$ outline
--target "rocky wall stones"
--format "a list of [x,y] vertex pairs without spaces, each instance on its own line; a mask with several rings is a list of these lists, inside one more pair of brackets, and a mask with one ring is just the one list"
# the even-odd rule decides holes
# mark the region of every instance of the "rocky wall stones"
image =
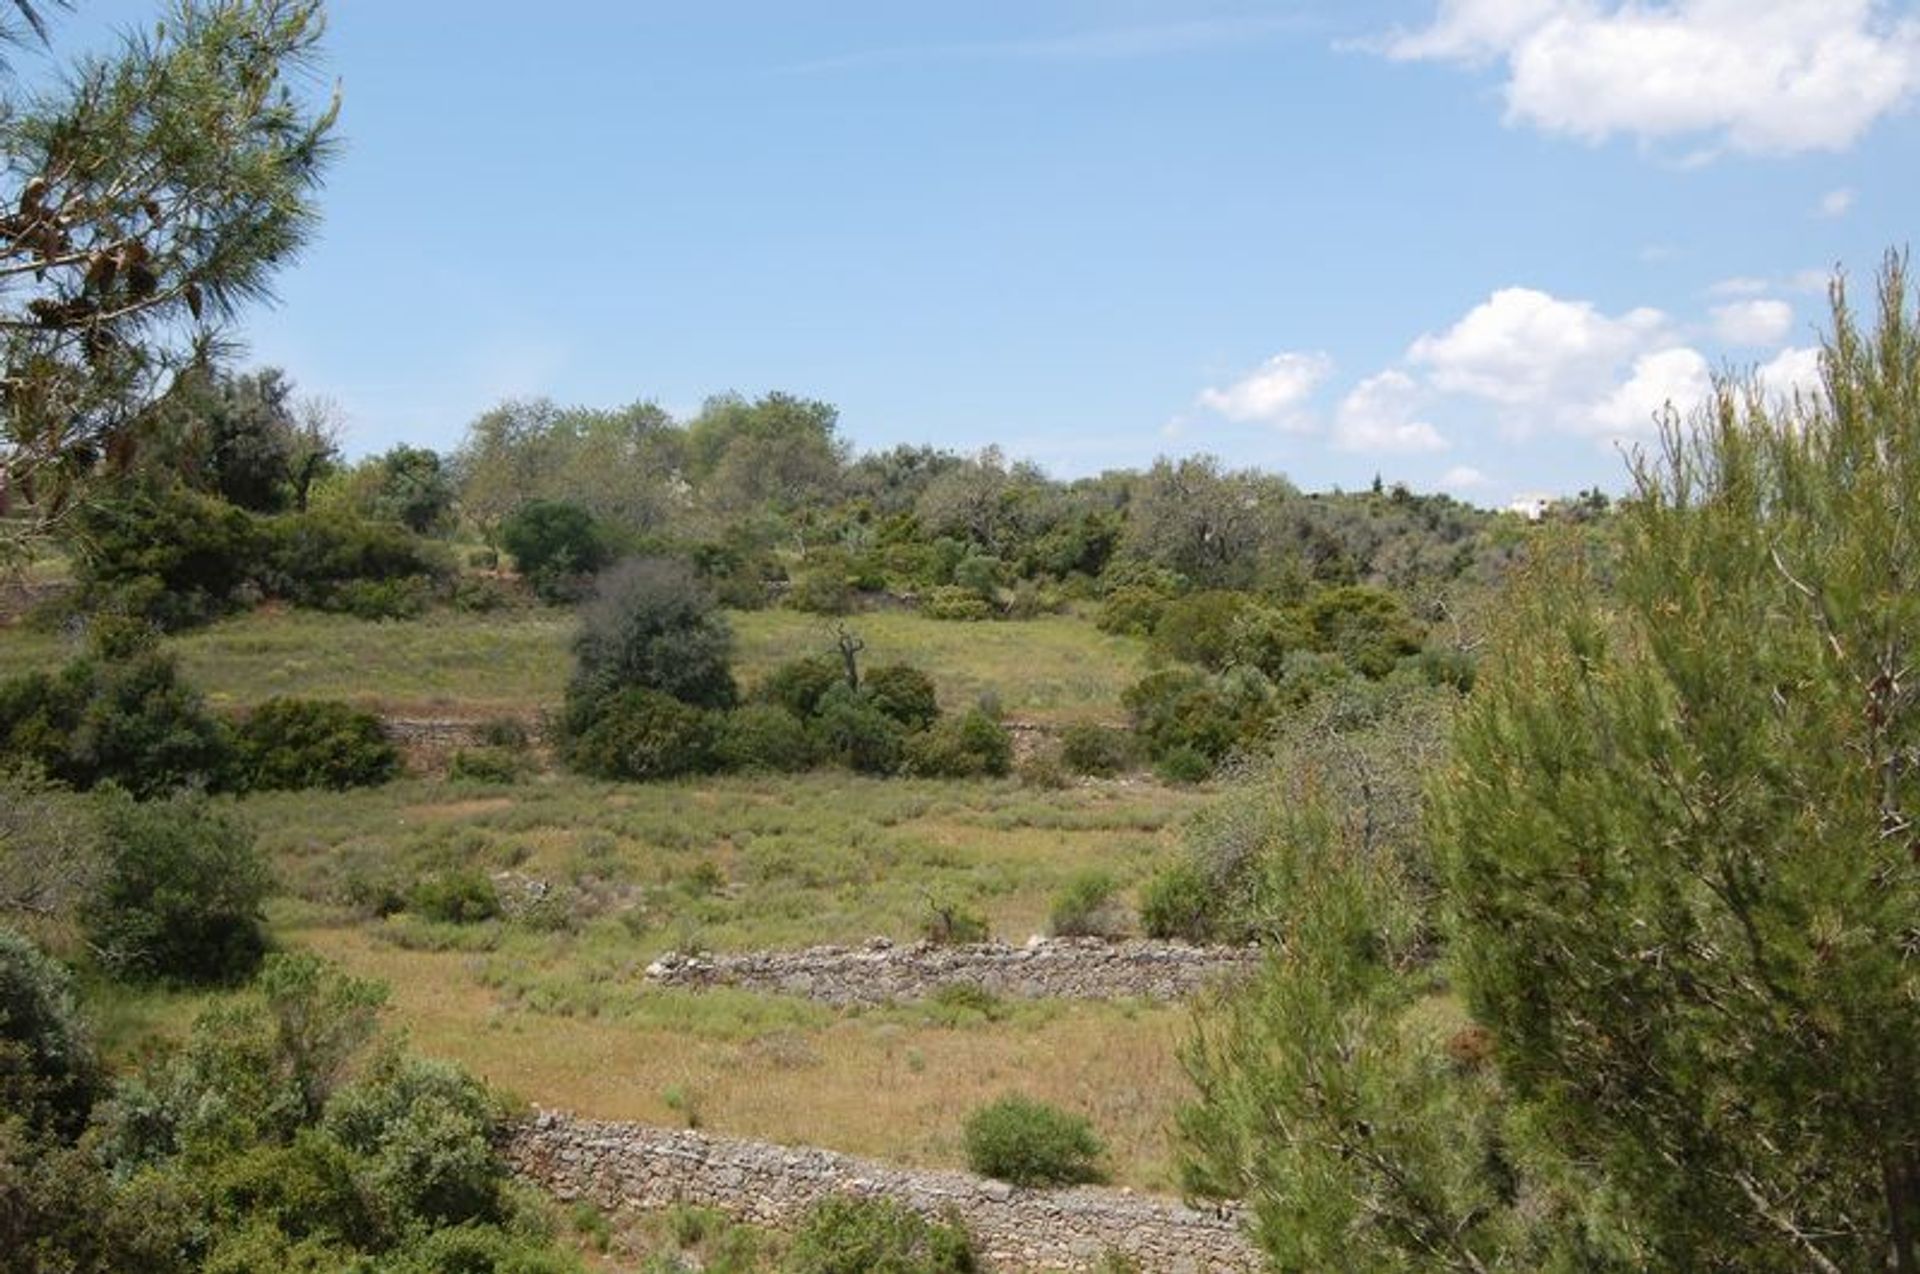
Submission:
[[923,942],[903,947],[878,938],[859,948],[824,946],[794,951],[715,955],[664,955],[646,970],[648,978],[662,985],[697,987],[725,985],[798,996],[835,1004],[873,1004],[924,998],[946,984],[968,984],[1005,997],[1100,999],[1138,998],[1167,1000],[1185,997],[1224,977],[1248,970],[1260,957],[1252,947],[1200,947],[1174,942],[1036,938],[1023,947],[997,943],[941,946]]
[[588,1121],[546,1111],[513,1127],[503,1151],[518,1173],[565,1201],[586,1200],[606,1209],[657,1209],[682,1204],[714,1208],[739,1221],[777,1229],[793,1228],[813,1205],[834,1195],[885,1196],[935,1219],[955,1219],[969,1231],[988,1269],[999,1271],[1079,1271],[1096,1269],[1108,1255],[1122,1255],[1153,1274],[1228,1274],[1260,1268],[1257,1254],[1245,1235],[1238,1210],[1202,1211],[1172,1201],[1109,1188],[1026,1189],[956,1171],[904,1169],[840,1154],[632,1124]]

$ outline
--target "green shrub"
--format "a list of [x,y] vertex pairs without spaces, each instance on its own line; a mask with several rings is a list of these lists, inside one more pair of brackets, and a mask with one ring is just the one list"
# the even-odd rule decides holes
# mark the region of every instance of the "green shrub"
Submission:
[[121,977],[203,983],[232,982],[251,974],[266,951],[266,937],[260,908],[271,886],[269,871],[248,830],[197,798],[141,804],[116,794],[101,805],[105,874],[97,893],[82,906],[80,918],[91,946],[110,970]]
[[725,715],[720,722],[716,750],[717,762],[724,769],[784,773],[804,771],[815,763],[817,752],[815,742],[802,721],[784,707],[762,703],[745,705]]
[[1168,594],[1151,587],[1139,585],[1122,585],[1108,593],[1096,617],[1095,624],[1101,631],[1116,635],[1145,637],[1153,632],[1170,599]]
[[814,736],[825,754],[840,764],[861,773],[884,775],[895,773],[901,765],[905,733],[901,726],[866,698],[841,684],[832,688],[821,699],[812,728]]
[[267,790],[319,788],[341,789],[382,784],[400,773],[401,755],[385,735],[377,718],[341,702],[280,697],[267,700],[252,711],[235,732],[236,768],[242,786]]
[[932,1223],[905,1205],[889,1199],[839,1196],[825,1200],[811,1209],[795,1235],[783,1265],[784,1274],[969,1274],[977,1268],[968,1236],[957,1223]]
[[80,602],[90,610],[117,609],[146,618],[170,631],[205,622],[234,608],[262,561],[263,539],[255,519],[235,506],[177,485],[156,483],[119,489],[108,498],[79,504],[71,542],[78,547],[74,559]]
[[993,604],[970,589],[953,585],[942,585],[929,590],[922,599],[921,612],[931,619],[965,622],[978,622],[992,619],[995,612]]
[[874,705],[909,731],[923,730],[932,725],[940,716],[936,687],[931,677],[919,669],[906,664],[888,664],[870,670],[862,680],[861,690]]
[[0,1109],[24,1122],[31,1133],[69,1138],[77,1136],[101,1090],[104,1081],[67,971],[18,933],[0,927]]
[[477,870],[457,870],[440,873],[420,880],[407,894],[408,908],[427,919],[451,924],[472,924],[499,917],[502,913],[501,903],[492,879]]
[[985,942],[990,936],[989,923],[983,914],[958,902],[940,900],[929,897],[928,911],[922,926],[923,938],[938,945],[961,945]]
[[996,719],[979,709],[974,709],[959,717],[942,719],[927,730],[906,739],[903,756],[907,772],[922,777],[965,778],[1006,775],[1011,769],[1012,752],[1010,735]]
[[1104,1179],[1098,1163],[1106,1149],[1086,1119],[1022,1096],[1010,1095],[975,1111],[965,1123],[963,1138],[968,1163],[972,1171],[1017,1185],[1035,1187],[1075,1185]]
[[413,617],[425,611],[439,582],[453,577],[453,563],[445,549],[419,538],[398,525],[366,521],[340,511],[293,514],[259,521],[263,552],[255,576],[263,593],[312,608],[339,611],[370,619]]
[[1022,784],[1035,788],[1054,791],[1062,790],[1072,785],[1075,776],[1062,762],[1058,748],[1051,748],[1034,751],[1018,767],[1018,777]]
[[709,591],[686,564],[662,558],[630,558],[604,573],[595,583],[593,595],[581,611],[581,626],[574,642],[576,670],[569,688],[570,713],[583,712],[590,719],[594,705],[629,687],[645,688],[702,708],[730,708],[738,698],[731,670],[732,633]]
[[1240,738],[1242,723],[1235,718],[1232,707],[1212,679],[1192,668],[1169,668],[1152,673],[1123,692],[1122,701],[1130,713],[1136,733],[1154,757],[1163,757],[1178,749],[1188,749],[1212,760],[1224,756]]
[[448,781],[503,785],[516,783],[525,775],[527,763],[523,751],[503,747],[457,748],[449,758]]
[[816,715],[821,699],[835,687],[847,684],[843,664],[834,657],[822,655],[801,658],[778,666],[759,687],[758,695],[763,701],[781,706],[804,721]]
[[954,565],[952,576],[952,586],[970,592],[991,605],[1006,576],[1007,566],[1000,559],[987,554],[975,552],[969,554]]
[[1321,591],[1308,601],[1304,617],[1315,636],[1317,648],[1338,655],[1353,671],[1369,678],[1382,678],[1392,671],[1402,657],[1419,652],[1422,633],[1399,596],[1379,588],[1351,585]]
[[631,688],[596,706],[593,722],[566,742],[565,755],[569,766],[582,773],[609,779],[654,780],[710,772],[716,767],[716,715],[651,689]]
[[384,580],[348,580],[331,587],[324,595],[324,599],[306,603],[319,609],[347,614],[368,621],[404,620],[418,618],[427,612],[434,599],[434,582],[427,577],[410,576]]
[[183,789],[216,789],[230,785],[233,775],[232,731],[208,712],[200,695],[181,681],[171,657],[149,652],[119,663],[83,657],[54,674],[30,673],[0,683],[0,764],[29,764],[78,789],[113,781],[141,799]]
[[1050,911],[1050,932],[1059,937],[1110,937],[1118,935],[1124,929],[1125,917],[1117,899],[1118,885],[1112,876],[1098,869],[1089,869],[1077,875],[1056,895]]
[[1197,864],[1182,861],[1164,869],[1148,881],[1141,891],[1139,910],[1143,930],[1151,938],[1202,943],[1210,942],[1216,934],[1216,909],[1219,903],[1218,891]]
[[1169,783],[1185,785],[1203,782],[1213,774],[1215,763],[1202,752],[1190,746],[1181,745],[1173,748],[1162,755],[1155,766],[1156,776]]
[[1076,723],[1066,728],[1061,736],[1060,761],[1073,773],[1105,777],[1116,775],[1131,767],[1135,760],[1133,740],[1127,732],[1091,723]]
[[1150,649],[1158,657],[1194,664],[1217,671],[1226,667],[1233,657],[1238,621],[1253,602],[1246,593],[1210,590],[1194,593],[1165,603],[1152,630]]
[[784,599],[785,605],[789,608],[811,614],[837,616],[849,614],[855,609],[857,598],[856,590],[841,570],[822,568],[802,572],[793,579]]
[[555,604],[574,601],[585,592],[589,580],[611,560],[611,551],[592,514],[578,505],[552,500],[532,500],[521,505],[500,525],[500,545],[514,558],[517,568],[541,599]]

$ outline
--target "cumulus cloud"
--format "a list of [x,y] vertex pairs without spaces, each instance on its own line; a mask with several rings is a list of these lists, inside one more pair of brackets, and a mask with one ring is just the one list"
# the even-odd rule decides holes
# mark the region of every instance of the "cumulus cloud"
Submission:
[[1449,468],[1441,477],[1440,484],[1443,489],[1454,491],[1465,491],[1487,486],[1491,480],[1485,473],[1474,467],[1466,465],[1458,465]]
[[1304,429],[1310,424],[1304,410],[1313,393],[1333,371],[1333,361],[1327,354],[1316,352],[1283,352],[1269,359],[1250,374],[1229,385],[1204,389],[1197,398],[1199,407],[1236,422],[1258,422],[1293,430]]
[[1629,377],[1591,409],[1586,421],[1591,432],[1611,441],[1643,437],[1655,431],[1657,417],[1670,406],[1683,416],[1708,398],[1712,389],[1712,376],[1706,358],[1691,347],[1677,346],[1637,357]]
[[1592,394],[1609,383],[1624,362],[1654,342],[1670,325],[1660,310],[1640,308],[1609,318],[1589,302],[1565,300],[1534,289],[1514,287],[1498,290],[1445,332],[1420,336],[1407,351],[1410,362],[1426,369],[1433,385],[1442,391],[1475,395],[1510,408],[1536,408]]
[[1715,307],[1712,311],[1713,330],[1716,337],[1727,345],[1741,347],[1775,346],[1786,337],[1793,324],[1793,308],[1787,302],[1770,299],[1753,299]]
[[1816,214],[1822,218],[1836,219],[1844,216],[1853,208],[1858,194],[1851,188],[1839,188],[1826,193],[1817,204]]
[[1920,20],[1898,13],[1887,0],[1554,0],[1442,0],[1433,21],[1423,29],[1394,32],[1373,46],[1390,58],[1502,66],[1507,121],[1594,142],[1625,135],[1646,141],[1686,137],[1750,153],[1781,154],[1848,148],[1880,118],[1904,105],[1920,87]]
[[1335,419],[1332,443],[1341,450],[1370,453],[1401,453],[1444,450],[1448,443],[1431,423],[1417,418],[1422,391],[1413,378],[1398,370],[1388,370],[1361,381],[1341,400]]
[[1756,378],[1763,393],[1771,397],[1790,399],[1797,395],[1810,395],[1821,387],[1821,351],[1814,347],[1791,347],[1781,351],[1773,358],[1756,369]]

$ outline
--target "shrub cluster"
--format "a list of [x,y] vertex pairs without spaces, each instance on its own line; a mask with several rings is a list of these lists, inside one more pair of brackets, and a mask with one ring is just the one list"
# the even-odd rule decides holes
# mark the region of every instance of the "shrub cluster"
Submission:
[[819,1203],[809,1213],[793,1239],[782,1268],[789,1274],[971,1274],[977,1267],[968,1236],[958,1223],[932,1223],[911,1208],[889,1199],[838,1196]]
[[200,694],[181,680],[172,658],[149,649],[110,658],[116,627],[104,626],[107,650],[76,659],[54,674],[34,672],[0,682],[0,766],[26,765],[79,790],[110,782],[143,799],[183,790],[343,788],[383,783],[400,773],[399,753],[381,732],[377,719],[338,702],[281,698],[262,703],[236,729],[211,714]]
[[963,1137],[967,1161],[972,1171],[1017,1185],[1034,1187],[1063,1186],[1102,1181],[1100,1161],[1106,1149],[1086,1119],[1019,1095],[1009,1095],[977,1110],[966,1121]]

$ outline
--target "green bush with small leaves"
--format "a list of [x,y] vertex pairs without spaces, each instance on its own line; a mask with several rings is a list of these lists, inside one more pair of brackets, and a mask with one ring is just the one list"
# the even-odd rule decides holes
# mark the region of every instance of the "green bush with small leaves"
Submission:
[[728,770],[755,772],[790,773],[808,770],[818,758],[816,743],[803,721],[783,707],[766,703],[753,703],[735,709],[720,719],[716,744],[716,758],[721,767]]
[[932,1223],[908,1206],[889,1199],[837,1196],[815,1206],[806,1216],[785,1256],[783,1274],[970,1274],[978,1268],[967,1234],[957,1223]]
[[957,717],[943,719],[928,729],[907,738],[904,750],[905,768],[911,774],[922,777],[969,778],[1006,775],[1011,769],[1012,749],[1010,736],[1000,722],[978,708]]
[[1009,1095],[975,1111],[965,1122],[963,1138],[967,1162],[974,1172],[1013,1184],[1031,1187],[1066,1186],[1101,1181],[1104,1176],[1099,1163],[1106,1149],[1086,1119],[1024,1096]]
[[269,790],[320,788],[339,790],[384,783],[401,773],[399,750],[386,738],[377,717],[338,701],[277,697],[258,705],[235,730],[235,761],[241,786]]
[[944,585],[933,588],[926,593],[921,604],[921,612],[930,618],[949,621],[968,622],[979,622],[992,619],[996,610],[992,603],[972,590],[954,585]]
[[1215,937],[1218,892],[1202,870],[1194,863],[1183,861],[1166,868],[1149,880],[1141,890],[1139,910],[1142,927],[1150,938],[1205,943]]
[[874,705],[909,731],[923,730],[934,724],[940,716],[936,687],[931,677],[918,668],[903,664],[890,664],[870,669],[862,679],[861,690]]
[[1101,777],[1110,777],[1129,769],[1136,759],[1132,737],[1127,732],[1092,723],[1077,723],[1067,727],[1061,735],[1060,762],[1073,773]]
[[407,896],[408,908],[427,919],[452,924],[470,924],[500,917],[502,905],[493,881],[483,873],[473,870],[456,870],[430,876],[416,883]]

